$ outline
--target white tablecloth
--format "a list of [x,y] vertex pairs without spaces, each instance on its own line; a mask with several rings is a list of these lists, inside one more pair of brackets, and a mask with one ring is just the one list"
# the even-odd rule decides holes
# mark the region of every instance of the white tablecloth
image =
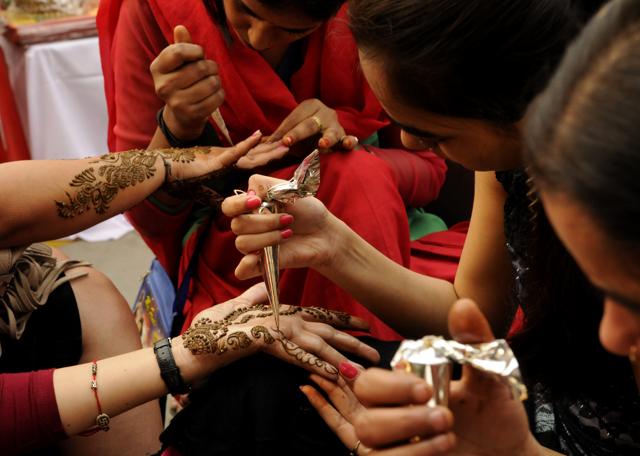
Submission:
[[[0,42],[5,52],[22,122],[33,159],[79,158],[107,153],[107,115],[98,45],[98,38],[82,39],[45,43],[24,47],[18,47],[6,42],[3,37]],[[102,240],[116,238],[131,230],[131,226],[120,216],[79,234],[88,240]]]

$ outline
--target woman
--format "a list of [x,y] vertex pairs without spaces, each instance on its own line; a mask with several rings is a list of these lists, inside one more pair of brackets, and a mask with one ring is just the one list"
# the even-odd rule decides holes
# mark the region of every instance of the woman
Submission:
[[[640,93],[640,4],[632,0],[615,0],[598,14],[571,47],[550,84],[528,112],[526,160],[550,221],[561,239],[592,283],[600,289],[604,297],[604,311],[599,329],[599,340],[609,352],[629,358],[640,389],[640,288],[637,277],[639,236],[636,223],[640,217],[638,175],[640,164],[637,124],[640,114],[636,100]],[[455,418],[455,426],[450,412],[445,410],[439,428],[432,411],[412,407],[371,409],[355,420],[355,431],[366,446],[379,447],[417,435],[427,436],[443,433],[448,446],[437,447],[439,443],[429,438],[418,444],[395,448],[394,454],[445,454],[454,440],[446,431],[455,431],[458,447],[451,454],[552,454],[547,450],[533,445],[527,432],[525,416],[515,402],[503,399],[507,389],[499,383],[489,381],[476,372],[467,371],[462,382],[453,387],[451,409]],[[355,391],[361,400],[374,405],[425,403],[429,394],[423,381],[404,374],[371,370],[356,380]],[[638,415],[619,418],[615,427],[613,419],[631,408],[627,406],[617,409],[601,423],[604,429],[616,435],[615,446],[598,446],[593,434],[585,433],[563,450],[563,454],[638,454],[640,423]],[[478,309],[468,302],[459,302],[450,314],[451,333],[461,339],[480,341],[492,337]],[[465,394],[475,402],[485,397],[484,412],[463,410],[459,399]],[[497,422],[497,410],[507,412],[508,432],[504,433]],[[582,425],[587,429],[594,423],[586,415]],[[506,441],[514,446],[495,447]],[[490,433],[497,428],[501,438]],[[634,389],[636,405],[638,400],[638,389]],[[613,381],[616,372],[608,372]],[[594,371],[601,368],[593,363]]]
[[[525,313],[525,328],[514,341],[532,397],[527,405],[538,438],[551,448],[563,448],[566,441],[580,440],[582,415],[600,416],[622,404],[632,404],[626,386],[610,382],[606,373],[618,372],[621,383],[628,379],[629,367],[602,351],[592,330],[602,313],[598,292],[588,283],[553,234],[531,195],[521,156],[522,136],[520,130],[525,108],[535,94],[543,88],[568,42],[581,25],[580,10],[573,10],[569,2],[547,1],[446,1],[380,1],[354,0],[351,4],[351,26],[359,46],[363,71],[388,114],[403,127],[404,144],[429,145],[440,153],[476,170],[476,192],[470,230],[454,285],[415,274],[387,261],[313,199],[307,200],[285,210],[296,219],[292,236],[280,246],[283,267],[312,266],[354,295],[361,302],[403,333],[421,336],[427,333],[448,333],[446,314],[456,298],[469,297],[476,301],[498,335],[505,335],[519,306]],[[281,241],[272,230],[279,225],[274,217],[249,215],[233,220],[239,250],[247,254],[236,270],[240,278],[258,273],[254,250]],[[228,199],[223,207],[229,216],[246,210],[243,196]],[[599,435],[598,446],[616,445],[616,434],[599,433],[597,424],[592,431]],[[258,190],[274,183],[256,177],[249,187]],[[588,367],[595,361],[602,369],[595,373]],[[609,387],[620,393],[614,397],[603,392]],[[475,71],[482,65],[487,71]]]
[[[127,413],[129,421],[115,419],[107,425],[113,431],[88,438],[80,437],[64,445],[64,453],[86,454],[87,446],[100,446],[91,451],[98,454],[139,454],[157,450],[160,425],[157,404],[149,401],[167,393],[154,354],[150,349],[132,351],[140,345],[131,314],[125,302],[106,278],[85,283],[79,278],[71,281],[81,319],[61,319],[57,314],[76,302],[60,302],[67,296],[53,292],[45,306],[27,311],[15,303],[23,305],[22,275],[37,276],[33,263],[30,270],[20,263],[20,271],[13,271],[16,277],[3,283],[4,320],[9,314],[7,327],[24,329],[22,321],[28,322],[18,341],[3,337],[0,413],[3,425],[0,430],[0,447],[9,454],[22,453],[85,431],[102,412],[113,417],[148,402],[133,414]],[[213,173],[240,158],[259,142],[261,135],[257,134],[231,149],[207,148],[180,150],[135,151],[80,160],[11,162],[0,166],[0,179],[3,183],[0,242],[5,247],[63,236],[87,228],[138,203],[162,187],[170,191],[181,181]],[[358,355],[375,362],[377,353],[352,337],[313,321],[336,322],[340,315],[329,312],[319,313],[291,307],[278,332],[271,329],[272,319],[268,310],[255,304],[264,303],[265,293],[262,287],[255,287],[233,301],[200,314],[191,331],[171,345],[176,364],[181,369],[183,382],[190,383],[237,359],[259,351],[272,353],[289,362],[334,379],[343,357],[327,345],[325,340],[341,350],[355,349]],[[36,349],[61,359],[81,350],[83,358],[62,364],[29,364],[43,357]],[[94,344],[111,345],[110,352],[85,345],[96,336],[102,338]],[[367,324],[359,320],[345,321],[346,326],[364,330]],[[90,389],[93,363],[97,365],[94,379],[98,385],[97,394]],[[72,335],[82,333],[82,346],[74,347]],[[114,293],[126,310],[113,305]],[[31,263],[41,259],[34,254],[28,249]],[[84,312],[88,302],[99,308]],[[11,369],[5,369],[12,359],[19,363]],[[325,352],[318,357],[310,353],[317,349]],[[222,332],[214,330],[212,326],[223,328]],[[56,450],[48,447],[46,455]],[[34,186],[33,182],[49,183]],[[74,326],[82,323],[81,331]]]
[[[410,250],[405,205],[420,207],[437,197],[447,167],[431,152],[410,153],[398,148],[397,130],[386,128],[390,124],[362,76],[357,63],[357,51],[346,25],[346,11],[343,0],[294,2],[286,0],[190,0],[186,2],[129,0],[104,2],[98,18],[110,122],[110,148],[115,151],[132,148],[165,145],[170,138],[173,145],[208,144],[225,137],[209,115],[218,108],[233,142],[259,128],[269,137],[268,155],[238,166],[249,169],[286,154],[290,157],[269,166],[268,173],[281,178],[290,178],[294,168],[290,162],[314,146],[352,149],[359,137],[368,150],[322,156],[323,188],[317,196],[364,238],[396,262],[409,266]],[[215,216],[207,229],[194,230],[197,208],[181,200],[160,197],[129,212],[130,218],[176,283],[180,284],[190,261],[195,261],[194,286],[185,306],[186,326],[198,311],[236,295],[250,284],[234,277],[232,267],[240,258],[233,246],[234,237],[226,220]],[[315,271],[284,271],[281,277],[281,294],[286,301],[337,309],[358,315],[371,323],[371,335],[380,340],[397,340],[401,337],[348,295]],[[355,206],[350,194],[369,193],[369,199]],[[240,176],[227,190],[245,187],[247,177]],[[200,254],[194,255],[200,235],[205,236]],[[374,219],[368,216],[383,206],[388,209]],[[157,130],[156,113],[163,108],[158,118],[162,128]],[[375,148],[379,142],[395,149]],[[285,227],[281,236],[290,235]],[[151,67],[151,74],[141,70]]]

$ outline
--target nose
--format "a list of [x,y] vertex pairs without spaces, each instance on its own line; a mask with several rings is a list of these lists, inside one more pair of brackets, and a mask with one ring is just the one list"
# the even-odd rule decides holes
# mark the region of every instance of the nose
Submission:
[[640,347],[640,315],[636,314],[610,299],[605,300],[603,317],[600,326],[600,338],[601,342],[606,349],[611,352],[618,355],[627,356],[633,346]]
[[268,24],[262,21],[254,21],[248,31],[248,38],[250,46],[255,50],[260,52],[268,49],[273,46],[274,36],[272,27]]

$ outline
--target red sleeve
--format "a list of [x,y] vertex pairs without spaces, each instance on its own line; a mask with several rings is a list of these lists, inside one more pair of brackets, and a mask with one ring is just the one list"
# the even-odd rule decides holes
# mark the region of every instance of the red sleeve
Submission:
[[[112,134],[114,139],[115,151],[143,148],[147,147],[156,129],[156,112],[164,105],[156,95],[152,76],[149,70],[150,64],[162,50],[168,45],[155,19],[147,1],[131,0],[122,2],[114,35],[109,58],[113,68],[113,107],[115,120]],[[146,200],[126,213],[128,218],[153,252],[172,279],[176,280],[182,246],[182,239],[191,207],[172,213]]]
[[123,2],[120,12],[110,57],[113,68],[115,124],[112,132],[115,137],[115,150],[120,151],[147,147],[156,129],[155,113],[162,107],[163,103],[156,95],[152,76],[149,70],[150,64],[168,44],[157,24],[147,2],[133,0]]
[[0,447],[5,455],[17,454],[29,449],[37,448],[66,437],[59,414],[54,392],[53,379],[54,369],[34,372],[10,374],[0,374],[0,429]]
[[187,230],[191,209],[191,205],[174,214],[165,211],[147,199],[126,213],[127,218],[140,234],[147,245],[153,252],[162,266],[176,284],[177,283],[180,260],[182,253],[182,239]]
[[423,207],[437,198],[441,188],[444,183],[447,167],[444,159],[429,151],[409,151],[401,149],[386,149],[370,146],[366,146],[370,151],[387,162],[395,175],[398,184],[398,188],[405,205],[412,207]]

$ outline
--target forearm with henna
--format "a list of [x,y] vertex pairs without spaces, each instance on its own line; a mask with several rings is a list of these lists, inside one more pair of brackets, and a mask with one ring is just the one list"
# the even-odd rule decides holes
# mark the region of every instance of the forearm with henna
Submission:
[[[192,164],[198,155],[206,155],[210,153],[210,147],[198,147],[185,149],[132,150],[115,154],[107,154],[89,162],[90,166],[78,173],[68,184],[69,189],[65,191],[66,201],[55,200],[58,215],[63,218],[73,218],[93,209],[96,214],[101,215],[110,212],[110,206],[123,191],[155,178],[156,186],[139,195],[133,202],[139,202],[161,187],[169,194],[177,198],[197,200],[206,204],[220,196],[205,184],[216,180],[228,170],[215,171],[201,177],[179,179],[174,170],[177,167]],[[123,210],[122,206],[117,208]]]

